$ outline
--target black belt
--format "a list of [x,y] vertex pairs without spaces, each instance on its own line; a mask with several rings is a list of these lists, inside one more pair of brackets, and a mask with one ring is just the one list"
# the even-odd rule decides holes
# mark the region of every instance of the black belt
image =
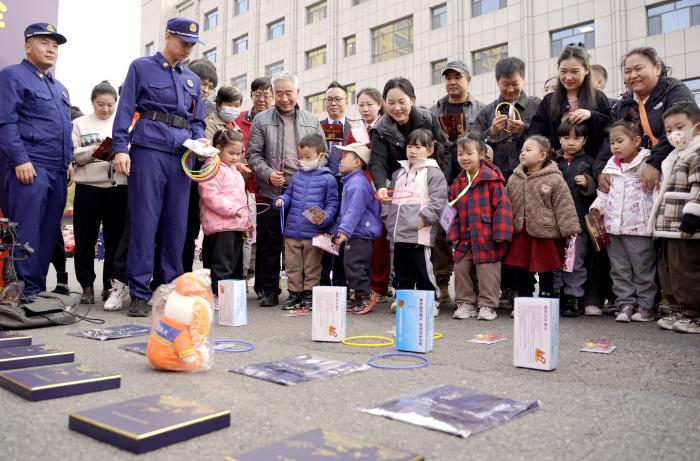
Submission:
[[185,118],[169,114],[152,111],[145,111],[141,113],[140,118],[150,120],[163,122],[167,124],[177,128],[181,128],[190,129],[190,122]]

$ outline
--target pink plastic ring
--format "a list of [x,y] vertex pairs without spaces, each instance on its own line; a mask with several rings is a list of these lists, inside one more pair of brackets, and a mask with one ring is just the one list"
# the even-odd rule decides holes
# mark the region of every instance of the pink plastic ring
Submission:
[[284,159],[280,162],[279,163],[275,169],[276,172],[282,164],[283,163],[286,161],[291,161],[289,160],[296,161],[298,165],[301,162],[297,159],[293,158],[287,158],[285,159]]
[[236,214],[242,209],[244,208],[261,205],[266,206],[267,208],[260,212],[252,214],[244,215],[240,216],[243,217],[248,217],[258,215],[263,213],[269,210],[270,209],[270,205],[265,203],[254,203],[256,204],[245,205],[236,210]]

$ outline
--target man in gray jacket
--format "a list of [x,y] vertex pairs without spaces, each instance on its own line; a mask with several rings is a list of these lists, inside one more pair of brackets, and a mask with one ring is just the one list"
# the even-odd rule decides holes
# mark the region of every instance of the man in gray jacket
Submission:
[[256,115],[252,123],[247,145],[247,159],[250,167],[255,174],[258,193],[270,207],[258,216],[256,264],[262,265],[260,272],[264,294],[260,304],[263,308],[279,305],[279,293],[280,256],[283,246],[283,236],[279,211],[271,206],[274,199],[283,192],[281,186],[288,184],[292,175],[298,171],[298,164],[294,161],[284,161],[278,171],[276,167],[285,159],[298,159],[297,142],[307,134],[316,133],[325,137],[317,116],[300,108],[297,104],[300,92],[297,76],[290,72],[281,72],[274,75],[271,80],[275,102],[271,108]]

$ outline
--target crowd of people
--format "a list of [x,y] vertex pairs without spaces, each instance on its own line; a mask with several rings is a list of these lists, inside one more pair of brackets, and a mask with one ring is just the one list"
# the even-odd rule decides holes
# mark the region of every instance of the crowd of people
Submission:
[[[326,90],[324,121],[300,107],[298,77],[286,71],[253,80],[250,91],[253,106],[244,112],[242,91],[232,86],[220,86],[212,103],[207,99],[219,84],[215,66],[207,60],[186,61],[198,39],[199,25],[181,17],[169,21],[163,51],[133,61],[118,93],[107,81],[97,84],[90,95],[94,111],[72,121],[68,91],[48,73],[66,39],[49,24],[33,24],[25,32],[27,60],[0,71],[0,147],[9,160],[5,182],[10,198],[9,218],[18,222],[21,239],[37,246],[37,254],[16,264],[28,302],[46,287],[46,276],[56,241],[68,183],[74,181],[75,268],[85,301],[94,302],[94,245],[103,224],[105,256],[102,298],[105,310],[118,310],[130,299],[128,316],[148,316],[153,289],[192,269],[195,240],[203,229],[202,259],[215,285],[219,280],[252,278],[262,308],[280,305],[282,263],[289,293],[281,309],[312,308],[313,286],[348,286],[348,311],[361,316],[391,297],[391,289],[435,291],[434,315],[452,299],[448,287],[454,274],[454,319],[494,320],[499,308],[513,310],[514,298],[534,296],[560,298],[562,316],[602,315],[605,307],[620,322],[656,322],[661,329],[700,334],[700,111],[689,89],[674,77],[653,48],[633,48],[619,65],[627,89],[617,101],[602,93],[608,78],[605,68],[592,62],[581,44],[565,46],[557,61],[558,74],[545,82],[541,97],[524,93],[526,64],[516,56],[501,59],[494,68],[499,95],[493,102],[479,102],[470,93],[470,66],[459,60],[448,63],[443,73],[446,95],[430,108],[418,104],[412,83],[404,77],[391,78],[381,90],[364,87],[355,97],[361,120],[347,119],[348,89],[334,80]],[[194,139],[219,150],[220,169],[211,181],[193,183],[183,171],[184,140]],[[104,160],[93,156],[106,138],[112,138],[112,156]],[[214,160],[196,156],[187,167],[197,172],[209,168]],[[597,218],[609,237],[609,244],[587,232]],[[332,236],[338,254],[323,250],[314,238]],[[456,135],[446,120],[459,120]]]

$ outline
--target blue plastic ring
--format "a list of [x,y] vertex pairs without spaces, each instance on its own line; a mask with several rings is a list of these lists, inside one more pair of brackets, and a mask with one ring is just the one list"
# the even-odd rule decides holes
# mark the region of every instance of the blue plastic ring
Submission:
[[[408,369],[421,368],[426,366],[430,363],[428,358],[419,355],[406,353],[390,353],[386,354],[383,354],[372,357],[367,361],[368,365],[376,368],[387,369]],[[423,364],[410,366],[400,367],[395,367],[376,365],[371,363],[372,360],[383,357],[387,357],[388,356],[407,356],[416,358],[424,360],[426,362]]]
[[214,340],[213,343],[239,343],[248,345],[251,347],[248,349],[238,350],[234,350],[219,348],[214,348],[215,351],[230,352],[245,352],[252,351],[255,347],[253,344],[248,342],[235,340]]

